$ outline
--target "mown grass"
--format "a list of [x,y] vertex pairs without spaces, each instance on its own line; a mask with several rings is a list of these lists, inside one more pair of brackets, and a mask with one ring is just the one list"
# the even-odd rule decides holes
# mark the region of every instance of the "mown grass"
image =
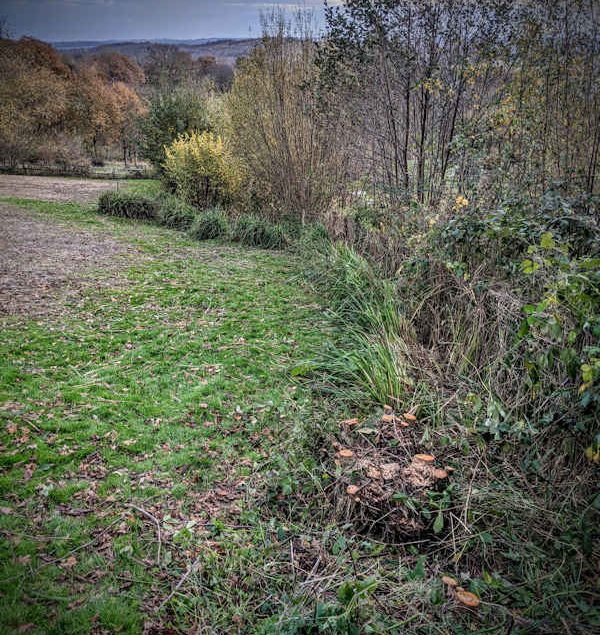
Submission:
[[[2,632],[10,633],[22,628],[31,633],[141,632],[144,621],[155,619],[190,626],[199,610],[198,620],[225,632],[237,622],[248,625],[278,609],[276,600],[259,611],[255,603],[265,587],[251,584],[255,573],[249,566],[267,570],[278,526],[258,510],[269,468],[276,460],[282,434],[303,408],[308,395],[291,381],[289,369],[312,352],[323,337],[324,319],[313,298],[290,280],[290,258],[256,250],[233,248],[210,242],[199,246],[181,234],[153,226],[103,218],[78,205],[11,200],[15,203],[46,215],[55,222],[101,231],[132,242],[143,254],[125,266],[126,285],[88,292],[82,301],[65,308],[63,318],[33,321],[5,318],[0,339],[1,460],[0,493]],[[204,592],[182,611],[179,593],[156,613],[190,563],[205,561],[213,590],[227,588],[236,574],[241,586],[227,594]],[[144,511],[161,520],[161,551],[154,522]]]
[[160,180],[156,179],[126,179],[120,182],[125,186],[126,190],[132,193],[152,197],[156,197],[164,191]]

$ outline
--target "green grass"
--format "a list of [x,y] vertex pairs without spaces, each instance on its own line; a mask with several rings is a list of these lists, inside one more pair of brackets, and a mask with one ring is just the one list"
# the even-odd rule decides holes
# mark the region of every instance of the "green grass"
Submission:
[[[177,593],[160,615],[183,628],[198,609],[207,624],[232,625],[239,613],[245,622],[269,615],[278,605],[257,613],[255,603],[261,587],[251,588],[252,571],[245,564],[262,568],[274,550],[268,523],[255,498],[264,497],[265,477],[275,460],[285,431],[299,415],[308,396],[292,382],[289,370],[314,350],[323,337],[323,319],[312,298],[296,284],[289,283],[294,263],[284,256],[208,242],[199,246],[181,234],[154,226],[101,217],[78,205],[11,200],[65,225],[83,227],[133,242],[144,254],[126,265],[127,285],[89,292],[84,302],[67,307],[61,320],[41,321],[4,320],[0,342],[0,441],[2,445],[0,483],[0,528],[3,538],[0,548],[1,632],[10,633],[29,623],[33,633],[86,633],[101,627],[108,632],[138,633],[196,557],[223,571],[224,579],[212,583],[213,593],[194,599],[185,611]],[[236,574],[247,580],[236,592],[240,604],[225,603],[217,590]],[[159,563],[157,532],[152,520],[132,504],[160,519],[162,533]]]
[[161,181],[157,179],[126,179],[119,182],[125,185],[127,190],[133,193],[143,195],[152,198],[158,196],[163,190]]

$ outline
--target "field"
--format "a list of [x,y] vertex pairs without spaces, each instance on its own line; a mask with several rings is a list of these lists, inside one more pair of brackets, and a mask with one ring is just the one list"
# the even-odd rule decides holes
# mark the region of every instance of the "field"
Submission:
[[[248,628],[249,620],[278,611],[279,595],[289,582],[290,554],[290,530],[264,511],[269,485],[265,477],[277,466],[283,435],[307,409],[308,394],[290,379],[290,368],[312,353],[323,336],[324,316],[313,298],[293,279],[294,261],[281,254],[204,242],[201,246],[170,230],[98,217],[86,204],[15,199],[0,206],[14,251],[2,249],[1,268],[15,283],[1,286],[0,308],[3,312],[0,357],[2,471],[0,478],[2,633],[154,632],[151,625],[168,611],[174,623],[219,632]],[[273,585],[264,593],[265,579]]]

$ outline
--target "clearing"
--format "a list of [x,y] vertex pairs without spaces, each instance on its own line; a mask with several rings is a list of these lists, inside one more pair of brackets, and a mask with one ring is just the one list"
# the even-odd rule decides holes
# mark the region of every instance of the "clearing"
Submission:
[[[290,560],[290,530],[278,518],[275,473],[286,432],[305,416],[311,395],[291,380],[290,368],[311,355],[323,338],[325,321],[320,307],[294,279],[294,264],[289,255],[229,246],[210,241],[199,244],[167,229],[97,216],[89,206],[55,201],[64,198],[88,199],[103,182],[88,182],[81,193],[77,180],[42,180],[50,185],[40,193],[29,177],[16,177],[14,190],[3,176],[2,194],[51,198],[52,202],[12,199],[1,204],[2,239],[0,269],[0,559],[0,633],[80,633],[255,632],[258,622],[283,611],[298,567],[317,572],[320,554],[304,554],[304,562]],[[273,496],[272,514],[264,503]]]
[[0,197],[16,197],[49,201],[94,202],[102,192],[117,189],[122,186],[123,182],[108,180],[98,180],[78,178],[35,176],[28,176],[0,174]]

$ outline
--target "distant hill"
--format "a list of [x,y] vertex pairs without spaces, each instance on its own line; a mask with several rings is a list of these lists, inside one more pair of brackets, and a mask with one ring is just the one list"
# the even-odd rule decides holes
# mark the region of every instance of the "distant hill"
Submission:
[[212,56],[220,63],[233,65],[238,57],[247,55],[252,48],[259,42],[258,38],[241,39],[213,38],[184,40],[168,39],[136,40],[126,41],[113,40],[103,41],[72,41],[52,42],[53,46],[63,52],[76,56],[85,56],[109,50],[116,51],[133,58],[139,63],[143,63],[149,48],[156,44],[167,44],[176,46],[180,50],[189,52],[195,60],[200,57]]

